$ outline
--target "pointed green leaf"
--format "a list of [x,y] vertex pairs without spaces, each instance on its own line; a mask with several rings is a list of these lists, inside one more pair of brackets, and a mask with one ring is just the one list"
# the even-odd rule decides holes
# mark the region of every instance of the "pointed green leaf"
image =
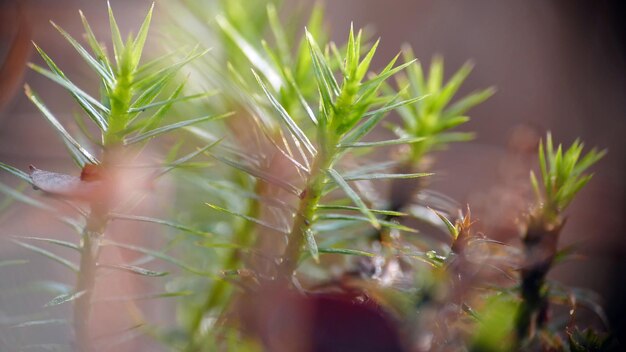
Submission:
[[274,69],[252,45],[232,26],[228,20],[221,15],[216,16],[216,22],[222,30],[239,48],[246,56],[252,65],[253,65],[261,72],[265,75],[274,90],[278,91],[282,85],[282,81],[279,74]]
[[288,229],[282,229],[274,225],[268,223],[262,220],[251,217],[247,215],[235,212],[229,210],[209,203],[205,203],[206,205],[215,210],[218,211],[235,216],[254,223],[268,229],[281,233],[288,233]]
[[413,60],[392,68],[384,69],[381,73],[370,80],[362,84],[360,88],[360,92],[365,92],[374,88],[379,85],[390,77],[403,70],[407,67],[414,63],[417,60]]
[[222,141],[221,139],[207,145],[176,160],[168,164],[166,168],[162,171],[155,175],[155,178],[161,177],[164,174],[178,167],[182,166],[189,161],[199,155],[207,151],[220,143]]
[[[343,137],[340,143],[342,145],[353,144],[357,142],[371,131],[385,116],[384,111],[367,118],[364,122],[352,129],[347,135]],[[385,106],[393,105],[395,101],[399,98],[400,94],[399,92],[398,94],[388,101]]]
[[[65,38],[74,48],[79,54],[99,75],[108,86],[111,87],[114,85],[114,78],[106,68],[99,62],[88,53],[86,49],[82,46],[64,30],[53,22],[51,22],[52,24]],[[39,47],[37,51],[40,51]]]
[[52,72],[43,69],[35,65],[30,64],[31,68],[56,82],[68,90],[70,93],[83,109],[102,131],[106,131],[108,127],[108,121],[96,108],[108,115],[109,110],[99,102],[78,88],[71,82],[54,62],[40,47],[33,43],[37,51],[44,60]]
[[495,88],[491,87],[481,91],[471,94],[461,99],[452,105],[448,108],[444,110],[442,117],[445,119],[461,115],[473,107],[485,101],[495,93]]
[[337,146],[340,148],[366,148],[375,147],[388,146],[417,143],[425,140],[425,137],[408,137],[406,138],[400,138],[392,140],[381,141],[371,142],[358,142],[350,144],[343,145],[341,144]]
[[134,136],[126,139],[125,145],[128,145],[140,142],[157,136],[166,133],[179,129],[183,127],[188,126],[199,123],[218,119],[225,118],[234,114],[232,113],[228,113],[220,115],[209,115],[198,118],[183,121],[165,126],[151,130],[145,133]]
[[448,219],[445,216],[433,209],[429,208],[430,210],[438,216],[445,225],[454,240],[456,240],[459,234],[459,232],[456,226]]
[[132,215],[116,213],[111,213],[109,217],[113,220],[122,220],[144,222],[167,226],[185,232],[201,237],[205,238],[214,236],[214,234],[207,232],[202,231],[174,222],[156,218],[144,216]]
[[317,82],[318,90],[321,97],[320,110],[320,119],[322,122],[326,122],[334,109],[334,105],[333,98],[339,94],[339,90],[332,88],[336,83],[333,84],[334,78],[323,57],[321,54],[311,35],[307,32],[306,38],[311,56],[311,61],[313,65],[313,69]]
[[399,107],[417,102],[422,100],[428,97],[430,95],[424,95],[422,96],[421,96],[406,100],[391,104],[388,104],[381,108],[376,110],[367,112],[362,116],[364,117],[381,114],[397,109]]
[[437,95],[437,98],[433,105],[433,111],[440,111],[449,103],[452,98],[456,93],[462,84],[471,72],[473,67],[473,63],[467,62],[461,67],[445,85]]
[[310,154],[313,155],[317,152],[315,148],[300,128],[274,96],[270,93],[265,85],[257,74],[253,69],[252,72],[256,79],[272,105],[276,110],[283,121],[289,130],[305,147]]
[[440,55],[436,55],[432,59],[428,76],[427,86],[428,92],[439,92],[441,88],[443,80],[444,68],[443,59]]
[[116,21],[109,1],[107,0],[107,4],[109,20],[111,34],[116,62],[119,70],[121,67],[122,60],[122,56],[124,51],[124,45],[120,31]]
[[433,173],[418,173],[396,174],[374,173],[372,174],[366,174],[355,176],[345,176],[342,178],[346,181],[369,180],[374,180],[395,179],[407,179],[424,177],[433,175]]
[[30,86],[26,85],[25,90],[27,96],[43,114],[51,125],[55,128],[58,133],[79,153],[88,161],[93,164],[99,164],[98,160],[95,158],[74,139],[65,129],[60,123],[40,100],[36,94],[30,90]]
[[80,9],[79,12],[83,26],[85,30],[87,40],[93,52],[97,58],[107,70],[110,76],[113,77],[113,74],[107,55],[95,36],[86,18]]
[[531,169],[530,174],[530,178],[532,187],[535,194],[538,202],[542,202],[543,198],[541,194],[541,189],[539,186],[539,184],[534,172]]
[[198,269],[190,266],[177,259],[162,252],[157,251],[134,245],[126,244],[121,243],[109,240],[104,240],[102,243],[103,246],[112,246],[126,249],[140,253],[160,259],[175,265],[185,270],[198,275],[203,276],[208,276],[217,279],[217,277],[215,274]]
[[267,5],[267,15],[269,26],[273,34],[278,51],[281,65],[290,65],[291,63],[290,56],[291,58],[288,40],[283,27],[282,26],[275,6],[272,2]]
[[148,104],[143,106],[130,108],[129,111],[131,113],[137,112],[141,112],[145,111],[149,109],[160,107],[171,104],[175,103],[188,101],[200,98],[204,98],[208,97],[217,93],[217,91],[213,91],[209,92],[201,93],[186,96],[166,99],[166,100],[156,102]]
[[360,82],[361,82],[367,73],[369,69],[371,62],[380,42],[380,38],[376,40],[376,41],[359,65],[357,70],[356,75],[355,81]]
[[377,256],[374,253],[358,250],[342,248],[319,248],[319,253],[328,254],[334,254],[349,255],[356,256],[373,257]]
[[296,94],[300,103],[305,111],[307,115],[314,125],[317,125],[318,123],[317,119],[313,110],[309,105],[303,95],[290,72],[286,72],[286,78],[291,87]]
[[277,186],[296,196],[300,196],[301,192],[298,188],[291,184],[269,173],[227,158],[214,154],[208,151],[207,154],[228,165],[232,167],[240,170],[252,176],[263,180],[269,183]]
[[153,2],[146,16],[134,41],[133,45],[133,49],[134,67],[136,67],[139,63],[146,40],[149,29],[153,11],[154,7],[154,2]]
[[380,229],[380,222],[365,204],[361,199],[357,193],[353,190],[339,173],[333,169],[328,169],[327,173],[355,204],[364,215],[368,218],[371,223],[376,229]]
[[[319,210],[341,210],[360,211],[359,207],[340,205],[318,205],[317,208]],[[404,216],[408,215],[406,213],[398,212],[397,211],[383,210],[370,209],[371,213],[391,216],[397,217]]]
[[446,144],[446,143],[471,141],[471,140],[475,139],[475,133],[471,132],[450,132],[446,133],[443,133],[435,136],[435,140],[439,143]]
[[[154,114],[140,122],[134,124],[135,120],[139,117],[142,110],[136,110],[132,106],[129,110],[130,113],[135,115],[131,120],[130,126],[126,129],[130,132],[138,129],[140,134],[157,128],[165,117],[167,112],[172,108],[174,102],[182,92],[188,80],[184,79],[166,100],[168,103],[161,106],[159,108]],[[153,104],[148,104],[143,106],[144,109]],[[148,99],[152,99],[155,97],[151,97]]]
[[[322,214],[317,217],[316,220],[325,221],[334,221],[338,220],[351,221],[358,221],[371,223],[370,219],[366,217],[362,216],[358,216],[345,214]],[[407,226],[402,225],[394,221],[378,220],[380,227],[385,227],[407,232],[416,233],[416,230]]]

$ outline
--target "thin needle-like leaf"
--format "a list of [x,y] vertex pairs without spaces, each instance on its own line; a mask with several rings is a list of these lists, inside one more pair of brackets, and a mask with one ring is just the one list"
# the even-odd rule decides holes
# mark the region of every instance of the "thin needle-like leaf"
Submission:
[[254,76],[268,98],[273,107],[275,108],[282,120],[286,125],[287,127],[294,135],[304,146],[311,155],[315,155],[317,151],[309,140],[304,133],[283,107],[269,91],[261,79],[253,69],[252,72]]
[[193,100],[195,99],[208,97],[217,93],[216,91],[211,91],[213,92],[208,92],[202,93],[181,97],[160,101],[148,104],[143,106],[131,108],[129,110],[130,113],[138,112],[142,112],[149,109],[160,107],[165,105]]
[[29,250],[49,258],[65,266],[75,272],[78,272],[79,270],[78,266],[70,261],[42,248],[25,243],[17,240],[13,240],[13,242],[22,247]]
[[400,138],[391,140],[371,142],[358,142],[350,144],[343,145],[343,144],[338,145],[339,148],[367,148],[374,147],[389,146],[405,144],[411,144],[421,142],[426,139],[423,137],[409,137],[405,138]]
[[29,236],[16,236],[17,239],[26,240],[36,241],[50,243],[56,245],[74,250],[80,252],[80,248],[78,245],[71,242],[50,238],[35,237]]
[[414,103],[422,100],[428,97],[428,95],[425,95],[421,96],[391,104],[388,104],[379,109],[367,112],[362,117],[366,117],[385,113],[393,110],[405,105],[413,104]]
[[198,230],[179,223],[174,222],[156,218],[144,216],[123,214],[116,213],[112,213],[109,217],[113,220],[120,220],[135,221],[144,222],[167,226],[185,232],[196,235],[203,238],[215,236],[211,233]]
[[[366,217],[362,216],[358,216],[345,214],[322,214],[317,217],[316,220],[325,221],[359,221],[371,223],[370,219]],[[392,221],[378,220],[380,227],[385,227],[399,230],[409,232],[416,233],[416,230],[407,226],[402,225]]]
[[109,87],[113,86],[115,79],[105,67],[88,53],[86,49],[79,44],[76,40],[60,27],[53,22],[50,23],[57,29],[74,48],[87,63],[96,71]]
[[110,112],[108,108],[103,105],[97,100],[76,86],[71,82],[64,77],[54,73],[46,69],[35,64],[29,63],[28,66],[35,71],[44,76],[50,79],[70,91],[71,93],[83,98],[91,104],[106,113]]
[[395,179],[407,179],[424,177],[433,175],[433,173],[420,173],[398,174],[374,173],[372,174],[366,174],[351,176],[345,176],[342,178],[346,181],[369,180],[374,180]]
[[208,272],[192,267],[173,257],[165,254],[161,252],[149,249],[139,246],[121,243],[109,240],[104,240],[102,243],[103,246],[112,246],[126,249],[154,257],[165,261],[175,265],[185,270],[198,275],[211,277],[218,280],[218,276],[210,272]]
[[289,183],[269,173],[227,158],[214,154],[210,152],[205,152],[208,154],[226,164],[247,173],[256,178],[261,179],[269,183],[277,186],[296,196],[300,196],[301,190]]
[[234,42],[235,42],[241,51],[245,54],[249,61],[265,75],[274,89],[279,90],[282,85],[282,81],[279,74],[274,69],[252,45],[246,41],[240,33],[222,16],[218,15],[216,19],[217,24],[221,27],[222,31]]
[[444,223],[448,231],[453,238],[455,240],[456,240],[459,234],[459,230],[457,228],[452,222],[439,212],[433,209],[429,208],[432,212],[438,216],[440,220]]
[[47,108],[31,90],[29,86],[25,85],[25,91],[27,96],[36,106],[43,114],[46,118],[62,137],[85,158],[92,164],[99,164],[98,160],[94,157],[85,149],[70,135],[56,118],[52,114]]
[[154,2],[153,2],[148,13],[145,18],[135,39],[133,45],[133,59],[134,67],[137,66],[142,55],[142,53],[145,43],[149,29],[153,11],[154,7]]
[[215,115],[211,115],[205,116],[198,118],[183,121],[169,125],[154,129],[145,133],[128,138],[125,142],[125,145],[128,145],[140,142],[157,136],[166,133],[179,129],[183,127],[188,126],[199,123],[228,117],[233,115],[233,113],[225,113],[227,114]]
[[215,210],[218,211],[235,216],[254,223],[268,229],[282,233],[288,233],[288,229],[282,229],[278,227],[268,223],[262,220],[251,217],[244,214],[239,213],[235,212],[229,210],[209,203],[205,203],[206,205]]
[[326,254],[333,254],[350,255],[357,256],[372,257],[377,256],[373,253],[368,252],[359,250],[342,248],[319,248],[319,253]]
[[359,196],[348,184],[344,179],[337,171],[333,169],[328,169],[327,173],[355,204],[364,215],[368,218],[371,223],[376,229],[380,229],[380,222],[376,217],[365,204]]
[[109,1],[107,1],[107,5],[109,18],[110,30],[111,30],[114,53],[118,69],[121,67],[122,62],[122,57],[124,49],[124,45],[120,31],[116,21]]
[[[323,210],[343,210],[356,211],[360,211],[359,207],[340,205],[318,205],[316,209]],[[385,210],[370,209],[371,213],[398,217],[405,216],[408,214],[404,213],[395,211]]]

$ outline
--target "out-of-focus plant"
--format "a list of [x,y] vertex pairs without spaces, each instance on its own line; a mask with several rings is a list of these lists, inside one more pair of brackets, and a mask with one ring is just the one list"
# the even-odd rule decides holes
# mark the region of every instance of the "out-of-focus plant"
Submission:
[[[494,88],[489,88],[478,91],[453,101],[456,94],[472,70],[472,65],[467,63],[454,73],[448,82],[444,82],[444,63],[441,57],[436,56],[431,62],[427,75],[425,75],[423,66],[419,61],[408,67],[404,75],[399,75],[397,79],[398,87],[404,88],[401,92],[403,98],[415,95],[423,95],[425,98],[416,103],[400,107],[397,110],[404,124],[390,126],[395,134],[402,138],[409,138],[416,139],[416,143],[407,144],[400,152],[398,170],[404,172],[427,171],[429,162],[425,158],[430,152],[445,148],[449,143],[468,141],[474,139],[474,134],[470,132],[455,132],[451,130],[469,121],[468,110],[488,99],[495,92]],[[411,203],[411,198],[419,188],[416,182],[407,182],[399,180],[393,183],[391,189],[391,198],[395,200],[391,205],[391,210],[400,210]],[[404,51],[404,61],[411,61],[416,60],[412,51],[408,46]]]
[[534,207],[528,216],[528,220],[522,238],[525,256],[525,261],[521,270],[521,285],[520,289],[522,301],[517,316],[516,326],[518,337],[524,340],[532,338],[545,327],[549,319],[549,299],[551,295],[550,285],[546,281],[546,277],[553,265],[558,252],[558,242],[562,229],[565,224],[564,211],[579,191],[591,180],[592,175],[586,171],[604,156],[605,152],[593,149],[583,156],[583,144],[577,140],[566,150],[559,144],[555,150],[552,137],[549,132],[544,143],[540,141],[539,152],[540,179],[531,171],[530,178],[533,189],[537,199]]
[[[80,169],[80,177],[40,170],[31,165],[29,174],[3,163],[1,167],[54,199],[70,204],[80,219],[63,219],[81,234],[80,241],[75,243],[42,237],[18,237],[14,242],[24,248],[45,256],[69,268],[78,275],[73,289],[52,299],[45,307],[73,302],[74,349],[82,351],[94,350],[93,339],[88,335],[94,318],[90,314],[96,278],[102,270],[120,270],[148,277],[162,276],[168,273],[152,271],[129,263],[111,265],[99,262],[102,246],[114,246],[169,259],[166,255],[140,247],[114,242],[105,236],[109,221],[119,219],[159,223],[195,232],[190,228],[163,220],[118,213],[124,210],[131,210],[141,197],[160,176],[199,155],[202,150],[193,152],[168,164],[153,166],[155,171],[139,180],[129,180],[130,174],[125,173],[147,143],[154,138],[190,125],[217,119],[223,116],[209,115],[170,124],[163,123],[173,104],[198,98],[207,95],[182,96],[183,82],[173,89],[169,88],[179,69],[190,61],[204,54],[193,50],[180,61],[171,64],[166,57],[142,64],[141,59],[152,16],[152,8],[148,13],[136,36],[128,36],[124,42],[110,7],[109,17],[113,47],[113,58],[109,57],[105,49],[96,38],[85,17],[81,15],[90,51],[58,26],[54,26],[96,74],[101,87],[101,98],[95,98],[74,84],[39,46],[34,45],[49,69],[30,63],[32,69],[53,81],[69,92],[84,112],[80,119],[87,118],[98,128],[99,137],[95,138],[85,126],[81,140],[92,140],[91,144],[80,143],[67,130],[29,86],[25,87],[26,94],[60,136],[70,155]],[[70,248],[80,253],[80,261],[78,265],[65,258],[31,243],[38,242]],[[22,195],[21,200],[41,208],[60,211],[46,204]],[[38,325],[32,321],[21,324]],[[88,151],[98,149],[97,155]],[[130,189],[124,188],[124,184],[132,185]],[[130,194],[119,194],[130,190]]]

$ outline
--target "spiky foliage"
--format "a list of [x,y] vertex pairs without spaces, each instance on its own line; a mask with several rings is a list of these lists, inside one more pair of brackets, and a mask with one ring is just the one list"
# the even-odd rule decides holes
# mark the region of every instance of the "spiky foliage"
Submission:
[[537,331],[542,329],[548,321],[548,301],[551,294],[546,281],[546,277],[551,268],[558,253],[558,242],[564,223],[562,213],[571,202],[575,196],[590,180],[592,176],[586,171],[604,156],[605,152],[592,149],[582,159],[583,144],[577,140],[566,150],[560,145],[555,149],[553,143],[552,136],[548,132],[545,143],[540,141],[538,154],[541,176],[541,184],[532,170],[530,174],[531,183],[537,199],[534,208],[529,215],[527,225],[522,237],[524,246],[525,260],[521,272],[521,293],[522,301],[517,316],[516,326],[518,338],[523,340],[534,337]]
[[[424,74],[424,68],[419,62],[407,68],[405,75],[398,76],[397,83],[399,87],[407,87],[403,92],[404,97],[423,95],[424,99],[412,104],[401,107],[398,111],[403,120],[404,125],[394,127],[394,131],[401,137],[418,138],[423,139],[418,143],[413,143],[407,156],[411,163],[418,163],[422,161],[423,156],[433,150],[441,149],[450,143],[470,140],[474,138],[474,134],[469,132],[450,132],[450,130],[469,121],[469,117],[465,114],[472,108],[488,99],[496,91],[493,87],[474,92],[455,101],[453,100],[459,89],[471,72],[473,65],[468,63],[462,66],[448,81],[444,83],[444,65],[442,57],[436,56],[430,63],[428,74]],[[406,48],[404,56],[405,61],[413,61],[415,58],[410,48]]]
[[[473,66],[468,62],[454,73],[448,82],[444,82],[444,63],[441,57],[436,56],[432,61],[427,74],[419,61],[409,66],[403,74],[397,76],[396,82],[400,90],[399,94],[402,99],[406,99],[412,96],[423,95],[424,99],[411,104],[398,107],[397,111],[402,119],[402,125],[390,125],[393,132],[400,138],[411,142],[405,145],[398,154],[399,163],[396,167],[397,172],[405,172],[427,171],[429,166],[425,161],[432,152],[446,148],[451,143],[473,140],[474,134],[470,132],[457,132],[452,130],[469,121],[468,111],[494,94],[495,88],[489,88],[477,91],[460,98],[454,97],[471,72]],[[420,180],[397,180],[392,183],[390,204],[391,210],[402,210],[413,203],[413,197],[425,186]],[[405,47],[403,59],[407,62],[416,60],[410,47]]]
[[[88,145],[68,133],[34,94],[32,98],[63,138],[82,171],[84,180],[36,169],[30,174],[0,163],[1,168],[70,204],[80,218],[61,216],[61,220],[83,235],[79,244],[51,238],[31,237],[18,239],[18,245],[49,258],[79,274],[78,284],[51,300],[50,306],[74,302],[76,322],[88,321],[92,273],[112,266],[98,262],[98,247],[111,246],[143,255],[138,261],[117,265],[114,269],[149,277],[167,277],[166,292],[145,295],[141,298],[177,297],[176,318],[161,326],[144,325],[140,330],[175,350],[273,351],[274,332],[267,315],[255,316],[267,331],[255,331],[245,316],[251,305],[282,309],[281,292],[303,303],[328,289],[349,298],[351,307],[363,306],[356,298],[374,302],[377,316],[388,316],[401,327],[406,344],[427,349],[512,350],[527,344],[514,336],[521,321],[517,289],[498,280],[510,280],[519,267],[503,262],[515,256],[515,248],[487,238],[473,230],[469,210],[455,221],[452,216],[460,206],[442,195],[417,187],[405,188],[401,180],[428,180],[424,160],[449,143],[469,139],[473,135],[451,131],[468,120],[467,111],[493,94],[489,88],[458,99],[454,97],[472,68],[466,64],[444,84],[443,60],[434,58],[427,75],[408,48],[403,49],[405,62],[397,65],[398,55],[378,72],[370,66],[379,45],[351,29],[344,44],[326,43],[329,36],[324,26],[322,7],[315,7],[303,35],[299,17],[293,26],[280,19],[277,1],[224,0],[207,2],[188,0],[185,6],[167,3],[178,26],[173,42],[217,48],[213,53],[184,65],[205,52],[194,49],[175,65],[168,62],[182,50],[142,65],[140,58],[150,15],[137,35],[123,42],[111,13],[113,55],[110,59],[85,22],[90,52],[62,32],[97,74],[103,96],[97,100],[75,86],[42,51],[50,70],[34,67],[69,90],[102,134]],[[178,128],[190,132],[171,151],[150,180],[178,168],[175,197],[168,198],[179,222],[132,214],[134,198],[123,207],[64,186],[82,184],[125,167],[116,163],[118,153],[135,158],[150,139]],[[157,223],[173,229],[176,236],[159,250],[112,240],[105,235],[111,220]],[[376,141],[373,131],[394,110],[402,116],[401,126],[392,127],[398,138]],[[58,213],[57,207],[1,185],[0,189],[15,200]],[[82,259],[80,265],[32,243],[36,241],[77,251]],[[572,197],[556,196],[573,174],[550,180],[559,213]],[[183,269],[175,275],[143,267],[156,258]],[[236,111],[234,118],[207,127],[191,125],[213,119],[225,110]],[[543,167],[555,176],[577,154],[566,150],[556,168]],[[200,99],[209,88],[224,92],[214,105]],[[400,146],[399,160],[377,162],[373,159]],[[185,82],[168,88],[183,65],[192,73]],[[521,295],[533,318],[540,309],[523,290]],[[571,291],[551,289],[551,299],[567,300]],[[81,346],[89,339],[82,326],[74,324]],[[196,119],[168,118],[174,110],[181,116],[207,115]],[[413,227],[416,220],[430,223],[420,234]],[[0,267],[22,265],[24,261],[0,260]],[[499,272],[497,278],[478,275],[486,268]],[[584,170],[574,176],[573,185],[585,180]],[[196,151],[176,156],[191,143]],[[391,183],[390,197],[383,195],[387,181]],[[174,249],[185,255],[182,259],[166,251]],[[43,323],[39,321],[23,321],[25,327]],[[204,154],[211,162],[193,162]],[[536,215],[543,216],[545,208],[538,205]],[[598,346],[598,340],[591,334],[587,340]],[[404,195],[398,203],[394,187]],[[268,292],[280,296],[264,300]],[[542,205],[550,198],[541,194]]]
[[[381,88],[385,81],[412,63],[394,66],[397,56],[378,74],[365,79],[376,50],[376,43],[367,52],[362,49],[362,34],[350,30],[344,53],[336,53],[343,65],[337,70],[333,70],[331,63],[332,58],[324,53],[310,32],[306,32],[305,36],[319,97],[317,102],[312,104],[303,99],[298,99],[298,103],[310,114],[307,120],[295,120],[254,69],[253,74],[264,95],[255,105],[254,113],[260,115],[261,128],[270,129],[271,124],[279,127],[278,133],[265,135],[289,164],[297,180],[280,179],[252,164],[215,155],[217,159],[248,174],[264,183],[296,198],[297,204],[294,208],[279,206],[281,213],[279,220],[283,225],[269,223],[260,219],[213,205],[212,209],[242,218],[268,231],[287,234],[288,242],[276,271],[281,280],[289,280],[296,270],[304,253],[317,261],[320,253],[333,253],[332,249],[319,247],[317,243],[323,224],[328,228],[333,228],[332,223],[345,223],[349,226],[365,222],[376,228],[387,227],[411,231],[411,229],[378,218],[379,211],[371,208],[351,183],[358,180],[376,180],[421,177],[426,174],[345,173],[341,171],[340,163],[343,157],[395,107],[418,101],[420,97],[399,101],[397,95],[384,95]],[[369,147],[375,147],[377,143],[371,143]],[[342,80],[335,79],[337,73]]]
[[[174,63],[162,58],[146,63],[141,62],[152,16],[152,7],[148,13],[136,36],[128,36],[124,42],[110,6],[108,7],[113,50],[112,59],[96,37],[85,17],[81,14],[89,49],[87,49],[60,27],[53,25],[97,75],[101,88],[101,98],[96,98],[74,84],[39,46],[34,45],[49,69],[30,63],[32,69],[53,81],[70,93],[84,112],[80,119],[86,118],[95,124],[100,134],[99,138],[93,138],[85,127],[82,138],[73,137],[28,85],[25,90],[28,97],[60,136],[74,161],[81,169],[81,178],[32,168],[29,174],[2,163],[0,167],[32,185],[75,209],[79,219],[62,217],[63,221],[69,224],[81,234],[81,240],[77,244],[52,238],[22,237],[14,240],[19,246],[45,256],[69,268],[78,275],[74,288],[52,299],[45,307],[73,302],[74,306],[73,322],[75,339],[74,348],[86,352],[94,348],[89,333],[91,304],[97,272],[101,270],[120,270],[148,277],[158,277],[168,274],[150,270],[131,264],[107,265],[99,263],[100,248],[106,245],[122,248],[169,261],[193,271],[190,267],[160,252],[104,239],[109,220],[127,220],[157,223],[197,234],[202,232],[170,221],[117,213],[121,210],[132,210],[142,190],[121,200],[115,198],[117,182],[126,182],[115,177],[124,167],[124,163],[137,157],[144,145],[153,138],[189,125],[202,123],[220,117],[213,114],[164,125],[167,115],[174,103],[194,99],[206,95],[181,96],[184,82],[173,89],[169,87],[180,68],[204,52],[192,51],[179,61]],[[144,183],[150,183],[167,172],[187,162],[211,146],[200,149],[164,165],[155,165],[155,172]],[[78,265],[69,260],[33,244],[38,242],[65,247],[78,251],[81,259]],[[22,194],[16,199],[54,213],[60,213],[59,205],[50,205]],[[174,293],[152,295],[156,297],[177,296]],[[78,140],[93,140],[91,145],[80,144]],[[80,208],[86,203],[88,210]],[[98,150],[97,155],[89,150]]]
[[530,178],[536,197],[536,205],[543,218],[548,221],[555,220],[566,208],[571,202],[579,191],[590,181],[593,175],[586,173],[588,169],[606,154],[606,150],[598,151],[593,149],[582,157],[583,144],[578,140],[574,141],[568,149],[564,151],[560,143],[555,151],[551,134],[548,132],[545,143],[541,142],[539,146],[539,162],[541,173],[541,180],[537,179],[535,173],[531,171]]

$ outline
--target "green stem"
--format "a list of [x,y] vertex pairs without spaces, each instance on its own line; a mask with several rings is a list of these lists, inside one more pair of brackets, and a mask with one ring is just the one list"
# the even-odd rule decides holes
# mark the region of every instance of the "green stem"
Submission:
[[288,243],[283,255],[281,264],[278,269],[279,276],[283,279],[289,280],[293,275],[297,267],[303,245],[308,231],[310,231],[314,221],[314,217],[327,179],[327,172],[332,166],[338,154],[337,145],[341,137],[346,131],[342,131],[346,126],[345,121],[350,117],[358,89],[352,82],[346,82],[336,102],[334,111],[329,116],[327,121],[320,121],[317,132],[319,146],[319,150],[312,163],[311,172],[301,197],[293,225],[288,238]]
[[282,261],[279,267],[279,274],[282,278],[289,279],[296,270],[307,231],[310,231],[319,202],[322,195],[325,182],[327,178],[326,171],[333,166],[334,157],[337,153],[337,137],[326,140],[322,140],[321,150],[315,158],[311,170],[311,174],[303,192],[301,198],[292,229],[289,235],[289,241],[283,255]]
[[[94,289],[97,266],[100,250],[100,241],[104,233],[108,219],[110,204],[108,199],[95,199],[90,205],[91,211],[82,234],[82,239],[80,263],[75,292],[83,292],[80,297],[76,299],[74,306],[74,326],[77,349],[81,352],[92,351],[89,333],[91,306],[92,297]],[[127,70],[121,70],[110,98],[111,111],[108,119],[110,128],[103,134],[103,144],[104,148],[102,169],[111,167],[112,160],[117,152],[116,148],[123,143],[123,136],[121,132],[125,129],[129,119],[129,110],[131,105],[133,74]],[[108,178],[106,169],[102,174]]]

